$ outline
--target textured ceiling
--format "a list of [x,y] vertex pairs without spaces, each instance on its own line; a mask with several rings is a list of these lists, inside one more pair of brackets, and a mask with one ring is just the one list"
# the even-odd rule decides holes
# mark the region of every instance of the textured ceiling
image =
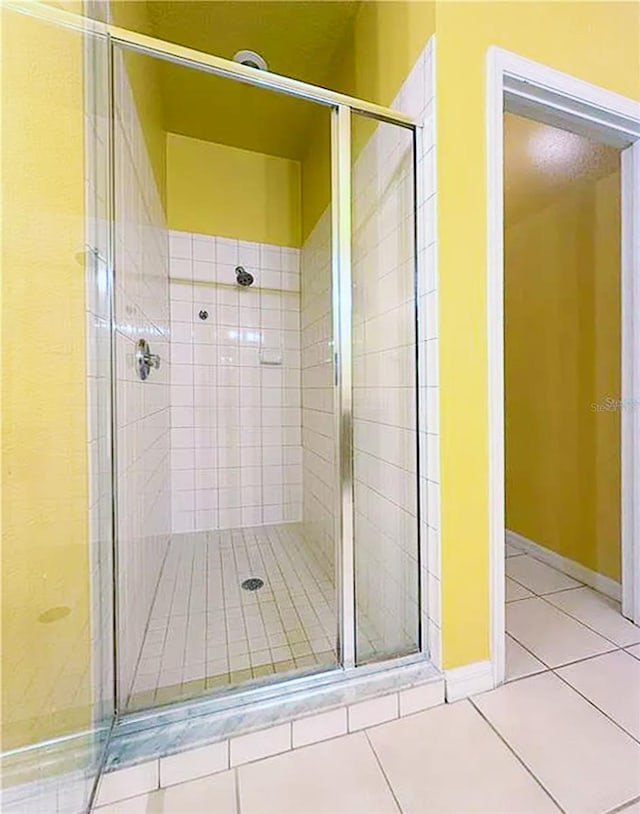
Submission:
[[620,153],[618,149],[592,141],[581,136],[509,113],[505,113],[504,163],[505,171],[505,223],[509,225],[548,206],[553,200],[578,182],[601,178],[612,173],[619,167]]
[[[341,2],[314,0],[305,2],[237,0],[233,2],[201,2],[197,0],[182,0],[182,2],[147,2],[151,35],[230,59],[238,49],[255,50],[265,58],[271,71],[300,79],[318,85],[327,85],[359,4],[356,0]],[[312,113],[317,106],[289,97],[164,62],[160,70],[166,129],[181,134],[290,158],[299,158],[303,156],[310,126],[316,121]]]

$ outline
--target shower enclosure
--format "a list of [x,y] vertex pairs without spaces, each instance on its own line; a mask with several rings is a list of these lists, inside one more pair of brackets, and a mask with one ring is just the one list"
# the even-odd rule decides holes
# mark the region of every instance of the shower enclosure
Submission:
[[[298,82],[155,41],[113,35],[115,356],[118,706],[124,712],[358,666],[421,654],[419,505],[416,178],[416,131],[409,117]],[[156,74],[165,94],[183,90],[190,103],[210,104],[229,125],[205,134],[174,101],[168,123],[164,203],[136,93],[135,76]],[[305,140],[286,148],[242,122],[242,110],[276,114],[288,128],[307,121]],[[253,174],[249,193],[244,185],[244,172]]]
[[[15,499],[10,505],[19,570],[40,580],[22,614],[35,633],[15,625],[14,741],[21,777],[24,747],[61,737],[63,752],[79,730],[94,772],[113,718],[181,700],[254,697],[264,689],[275,694],[427,658],[425,538],[420,532],[426,501],[424,432],[425,365],[418,261],[424,240],[418,219],[420,130],[409,115],[49,7],[19,4],[7,11],[32,50],[11,51],[18,88],[11,100],[38,139],[11,142],[26,155],[13,168],[15,268],[21,281],[15,297],[53,316],[24,333],[26,346],[63,348],[64,353],[34,356],[33,365],[16,365],[14,382],[33,370],[28,399],[16,384],[16,404],[35,404],[36,424],[16,419],[16,434],[42,432],[33,472],[52,468],[37,497],[46,501],[42,531],[35,536],[30,518],[34,497],[31,470],[14,468]],[[59,675],[54,694],[42,679],[41,707],[25,695],[33,667],[23,641],[42,641],[48,673]],[[51,224],[19,219],[42,206],[48,200]],[[206,130],[189,113],[196,101],[212,113]],[[54,300],[50,287],[50,254],[61,259]],[[49,53],[70,63],[59,75],[45,58]],[[60,414],[71,429],[68,438],[53,423]],[[15,307],[16,336],[26,312]],[[66,545],[64,558],[47,545]],[[27,594],[16,581],[21,604]]]

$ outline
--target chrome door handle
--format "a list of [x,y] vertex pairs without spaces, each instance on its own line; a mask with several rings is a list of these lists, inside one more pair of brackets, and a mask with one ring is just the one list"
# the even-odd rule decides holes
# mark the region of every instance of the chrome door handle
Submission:
[[148,342],[143,338],[137,341],[135,358],[139,377],[143,381],[148,378],[151,368],[160,369],[160,355],[151,353]]

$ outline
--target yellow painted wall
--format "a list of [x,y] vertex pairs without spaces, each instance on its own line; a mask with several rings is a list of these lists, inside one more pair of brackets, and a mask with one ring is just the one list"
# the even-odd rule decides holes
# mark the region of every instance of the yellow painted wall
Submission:
[[437,141],[439,272],[440,297],[441,471],[442,603],[443,656],[445,666],[449,668],[489,657],[488,524],[488,402],[487,379],[485,111],[484,92],[486,51],[492,43],[636,99],[640,99],[640,6],[636,3],[596,2],[537,2],[483,3],[445,2],[437,4]]
[[618,411],[596,411],[593,406],[620,398],[620,174],[616,173],[598,181],[574,181],[552,205],[512,224],[505,232],[505,399],[506,421],[506,527],[619,582],[620,578],[620,415]]
[[[161,199],[166,209],[166,139],[164,119],[164,111],[160,77],[161,61],[123,48],[125,66],[133,94],[148,153]],[[112,21],[115,25],[135,31],[148,31],[150,26],[146,4],[140,0],[111,0],[110,5]]]
[[169,228],[232,238],[296,247],[300,245],[301,213],[301,175],[299,162],[191,138],[172,133],[167,133],[167,212]]
[[[633,2],[443,2],[432,4],[420,2],[365,2],[356,17],[351,42],[355,53],[340,64],[331,87],[388,105],[430,33],[436,30],[438,217],[440,308],[442,618],[444,666],[448,668],[489,658],[488,418],[487,397],[485,105],[484,96],[486,50],[494,44],[640,100],[640,4]],[[303,236],[307,236],[329,201],[328,138],[316,129],[303,165]]]
[[[2,381],[2,749],[7,749],[89,726],[89,662],[90,658],[85,355],[85,274],[83,262],[76,259],[84,244],[84,179],[82,41],[77,32],[44,24],[24,15],[2,10]],[[68,609],[69,614],[55,621],[45,621],[52,608]]]
[[[341,52],[342,56],[329,83],[331,88],[350,95],[384,105],[390,104],[429,38],[435,31],[435,3],[422,0],[365,0],[361,5]],[[325,110],[320,110],[316,116],[302,170],[303,186],[303,239],[310,233],[317,220],[329,203],[331,174],[330,129]],[[358,116],[353,119],[353,154],[355,159],[373,132],[375,125],[371,120]]]

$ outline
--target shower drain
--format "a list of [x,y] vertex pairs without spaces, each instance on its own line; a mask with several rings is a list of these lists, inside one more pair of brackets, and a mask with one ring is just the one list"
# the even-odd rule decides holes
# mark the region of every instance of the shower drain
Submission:
[[254,591],[258,590],[264,586],[264,581],[259,578],[249,578],[242,582],[241,587],[248,591]]

